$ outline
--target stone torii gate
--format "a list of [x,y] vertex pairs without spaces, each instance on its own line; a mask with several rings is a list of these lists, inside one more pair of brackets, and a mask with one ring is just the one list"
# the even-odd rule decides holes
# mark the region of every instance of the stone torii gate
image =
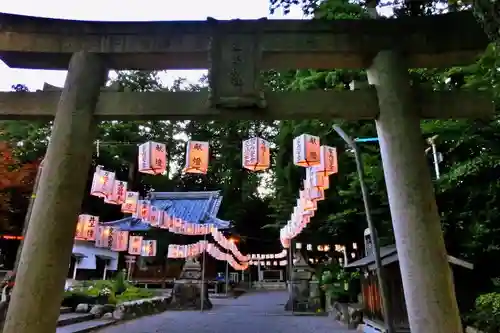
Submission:
[[[488,96],[462,91],[432,92],[410,85],[407,68],[452,66],[471,63],[484,49],[488,42],[470,13],[461,12],[439,16],[385,20],[321,21],[287,21],[250,20],[187,22],[88,22],[48,19],[0,14],[0,57],[9,67],[43,69],[69,69],[62,92],[52,91],[25,93],[12,92],[0,93],[0,119],[54,119],[52,134],[22,253],[14,290],[3,333],[54,333],[76,224],[84,193],[97,121],[104,119],[304,119],[317,118],[372,119],[376,122],[411,329],[413,333],[462,332],[429,170],[426,164],[419,122],[420,118],[483,118],[492,115],[493,106]],[[351,91],[263,92],[259,80],[259,71],[272,68],[280,70],[303,68],[367,68],[372,89]],[[108,69],[201,69],[211,69],[210,94],[183,92],[116,92],[101,90]]]

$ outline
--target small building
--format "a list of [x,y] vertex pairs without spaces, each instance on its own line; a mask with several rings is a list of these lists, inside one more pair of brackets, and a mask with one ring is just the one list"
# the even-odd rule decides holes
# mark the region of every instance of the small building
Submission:
[[[133,217],[127,217],[120,220],[104,223],[108,226],[114,226],[124,230],[128,231],[132,234],[143,234],[149,237],[160,240],[158,243],[157,256],[153,258],[139,257],[131,269],[131,280],[137,283],[144,284],[157,284],[162,285],[178,277],[182,268],[182,264],[177,260],[170,260],[167,264],[167,257],[168,240],[176,239],[173,237],[168,238],[169,231],[152,227],[138,219]],[[230,228],[230,222],[222,220],[216,217],[222,202],[222,197],[219,191],[194,191],[192,192],[153,192],[149,194],[149,199],[153,205],[165,211],[170,215],[181,219],[186,222],[197,224],[212,224],[220,230]],[[212,270],[215,277],[215,267],[210,267],[206,267],[207,272]],[[193,243],[197,241],[196,236],[185,236],[192,237],[193,241],[187,241],[187,243]]]
[[[376,333],[385,332],[383,320],[381,300],[375,268],[375,258],[373,253],[363,258],[350,263],[345,266],[346,269],[353,268],[361,269],[362,300],[364,332],[369,333]],[[387,278],[388,291],[391,301],[391,312],[394,318],[394,326],[397,333],[410,332],[408,317],[404,295],[401,275],[398,260],[399,260],[395,244],[390,246],[380,248],[380,254]],[[468,288],[461,287],[471,279],[467,276],[473,268],[473,264],[449,255],[448,260],[452,268],[457,298],[461,312],[465,312],[468,307],[468,300],[473,299],[467,292]]]

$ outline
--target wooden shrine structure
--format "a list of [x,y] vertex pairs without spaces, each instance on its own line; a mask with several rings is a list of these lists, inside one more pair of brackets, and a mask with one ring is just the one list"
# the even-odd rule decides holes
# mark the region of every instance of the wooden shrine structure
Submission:
[[[374,332],[379,331],[384,328],[384,320],[381,296],[375,271],[376,266],[373,252],[368,255],[345,266],[346,269],[360,268],[361,272],[361,283],[363,302],[363,320],[365,325],[371,327]],[[399,265],[399,260],[396,246],[393,245],[380,248],[381,261],[384,268],[386,283],[391,300],[390,304],[392,315],[393,325],[395,332],[402,333],[410,332],[407,310],[405,304],[405,299]],[[470,309],[470,302],[466,301],[473,299],[465,286],[471,280],[471,276],[466,273],[473,269],[473,264],[449,255],[448,254],[447,260],[452,271],[459,308],[462,314],[466,314]]]
[[[407,69],[419,67],[429,68],[469,64],[487,47],[488,39],[468,11],[428,17],[326,21],[316,20],[248,20],[185,22],[85,22],[0,14],[0,57],[10,68],[69,69],[63,92],[0,92],[0,119],[53,119],[54,123],[37,194],[22,251],[16,282],[3,333],[54,333],[77,220],[88,173],[97,121],[101,119],[305,119],[315,118],[372,119],[376,122],[410,325],[413,333],[461,332],[461,327],[429,170],[425,160],[422,136],[419,124],[421,118],[488,118],[494,110],[490,97],[477,92],[457,91],[430,91],[411,85]],[[265,92],[260,81],[260,71],[268,69],[284,70],[301,68],[331,69],[336,68],[367,68],[370,87],[362,90],[346,91]],[[102,89],[109,69],[201,69],[210,69],[210,93],[170,92],[115,92]]]

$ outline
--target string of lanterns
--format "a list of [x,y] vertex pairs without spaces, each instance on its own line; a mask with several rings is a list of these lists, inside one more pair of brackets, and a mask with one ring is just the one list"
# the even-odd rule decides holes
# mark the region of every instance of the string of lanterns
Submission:
[[329,188],[329,176],[338,172],[337,155],[336,148],[325,145],[321,146],[319,137],[308,134],[302,134],[294,139],[293,144],[293,161],[295,165],[306,168],[306,177],[303,181],[303,189],[299,191],[299,196],[290,218],[286,225],[280,231],[280,240],[284,248],[289,248],[291,240],[301,233],[315,213],[318,201],[324,200],[325,196],[324,191]]
[[281,259],[286,257],[287,256],[287,252],[285,249],[280,252],[281,253],[271,254],[251,254],[249,255],[252,260],[256,260],[275,259]]
[[194,257],[206,252],[217,260],[226,261],[236,270],[246,270],[248,267],[248,263],[238,263],[231,254],[224,252],[220,251],[218,247],[211,243],[205,240],[201,240],[196,243],[185,245],[169,244],[167,258],[187,258]]

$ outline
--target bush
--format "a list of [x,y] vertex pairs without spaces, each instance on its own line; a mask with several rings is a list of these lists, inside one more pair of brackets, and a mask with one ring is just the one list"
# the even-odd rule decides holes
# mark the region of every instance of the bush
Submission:
[[124,292],[119,295],[116,296],[116,299],[117,303],[121,303],[131,301],[148,298],[150,298],[154,296],[153,292],[150,291],[146,289],[143,289],[135,287],[128,287]]
[[470,317],[474,327],[486,333],[496,333],[500,332],[500,293],[493,292],[481,295],[476,299],[475,304],[475,308]]

